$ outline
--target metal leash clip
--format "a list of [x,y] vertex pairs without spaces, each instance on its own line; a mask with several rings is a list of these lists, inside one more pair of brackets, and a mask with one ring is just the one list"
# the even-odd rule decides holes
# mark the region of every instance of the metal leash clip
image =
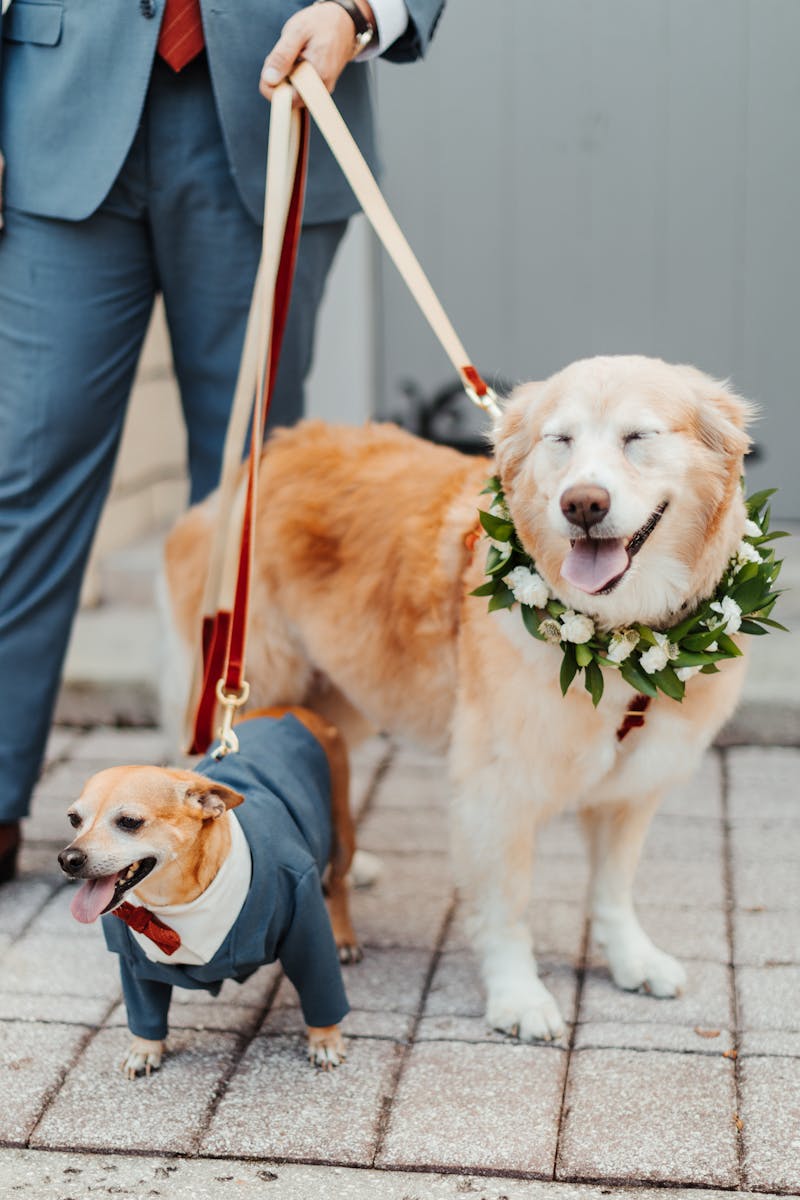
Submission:
[[211,758],[218,761],[230,753],[237,753],[239,749],[239,739],[232,726],[235,712],[246,703],[249,697],[250,689],[249,683],[245,680],[237,692],[226,691],[224,678],[220,678],[216,686],[216,696],[223,709],[223,716],[222,723],[218,731],[219,744],[211,754]]
[[470,384],[464,383],[463,385],[464,391],[471,401],[494,418],[500,417],[502,410],[499,404],[497,394],[492,388],[487,386],[485,393],[481,396]]

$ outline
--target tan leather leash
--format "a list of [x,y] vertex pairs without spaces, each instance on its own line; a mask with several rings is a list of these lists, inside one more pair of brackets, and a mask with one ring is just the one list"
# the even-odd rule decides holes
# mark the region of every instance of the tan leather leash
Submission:
[[500,412],[496,395],[483,380],[472,363],[409,244],[396,221],[354,139],[320,77],[309,63],[301,62],[291,75],[291,84],[296,89],[323,135],[373,228],[398,270],[460,377],[466,393],[471,400],[495,418]]
[[[231,726],[236,710],[248,701],[249,689],[244,672],[250,582],[255,543],[258,472],[265,421],[274,384],[300,232],[308,137],[308,112],[313,117],[373,227],[459,375],[466,394],[478,406],[495,418],[501,412],[495,395],[476,370],[390,210],[368,166],[333,101],[312,65],[302,62],[274,94],[271,107],[262,249],[224,450],[215,534],[203,601],[202,656],[196,660],[187,716],[189,753],[203,753],[212,741],[216,704],[224,710],[216,756],[237,751],[239,742]],[[239,487],[241,452],[252,407],[251,440],[246,489]],[[291,108],[295,88],[305,104],[305,111]],[[236,530],[241,529],[236,556],[233,549]]]

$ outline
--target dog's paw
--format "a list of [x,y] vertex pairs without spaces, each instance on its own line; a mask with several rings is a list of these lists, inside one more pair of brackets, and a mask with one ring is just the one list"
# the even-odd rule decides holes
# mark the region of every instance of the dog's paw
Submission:
[[126,1057],[121,1064],[121,1069],[127,1079],[134,1079],[138,1076],[143,1075],[147,1076],[160,1068],[164,1049],[164,1043],[160,1041],[153,1041],[141,1038],[135,1037],[130,1046]]
[[364,955],[363,949],[358,943],[352,942],[348,942],[337,945],[339,960],[343,965],[351,965],[359,962],[363,959]]
[[324,1070],[329,1070],[338,1066],[346,1059],[346,1049],[344,1039],[338,1026],[323,1028],[315,1028],[309,1027],[307,1048],[309,1061],[314,1065]]
[[528,987],[523,995],[504,990],[490,994],[486,1015],[487,1023],[493,1028],[524,1041],[544,1040],[548,1041],[560,1038],[564,1032],[564,1024],[556,1001],[545,987],[537,979],[535,988]]
[[687,979],[685,970],[678,960],[654,946],[648,939],[647,943],[625,949],[615,949],[614,953],[607,947],[609,967],[613,980],[620,988],[632,991],[643,990],[659,998],[675,998],[684,991]]

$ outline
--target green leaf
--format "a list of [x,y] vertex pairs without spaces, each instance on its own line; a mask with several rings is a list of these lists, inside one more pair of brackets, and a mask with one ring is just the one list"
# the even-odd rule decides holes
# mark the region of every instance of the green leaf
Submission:
[[539,631],[539,626],[541,619],[536,609],[524,604],[520,605],[523,623],[528,633],[538,640],[544,641],[543,635]]
[[654,698],[657,694],[657,689],[651,679],[629,658],[620,665],[620,673],[628,684],[643,694]]
[[511,547],[507,553],[500,552],[496,547],[492,546],[489,550],[484,570],[487,575],[496,576],[505,572],[510,562],[511,554]]
[[677,657],[672,660],[673,667],[678,667],[703,666],[711,662],[716,661],[717,657],[722,658],[726,656],[722,655],[717,656],[713,653],[705,652],[689,652],[681,651]]
[[575,646],[575,653],[578,666],[583,668],[588,666],[593,660],[593,652],[587,643],[580,643]]
[[481,524],[486,532],[496,540],[501,541],[508,542],[514,531],[514,527],[513,523],[482,510],[478,513]]
[[775,530],[758,537],[750,538],[746,539],[757,547],[779,539],[792,536],[788,531],[783,531]]
[[761,635],[765,635],[768,631],[754,621],[750,620],[744,620],[741,622],[740,631],[743,633],[756,636]]
[[691,635],[683,639],[681,647],[681,651],[686,650],[693,652],[703,651],[712,643],[717,640],[717,630],[708,630],[705,632]]
[[755,493],[746,500],[746,506],[749,517],[753,519],[769,498],[777,492],[777,488],[771,488]]
[[725,652],[730,657],[738,657],[742,656],[742,651],[735,643],[730,636],[724,633],[720,633],[717,639],[720,650]]
[[774,599],[760,608],[751,611],[750,615],[752,618],[762,622],[766,620],[766,618],[770,617],[776,601]]
[[492,612],[511,607],[515,601],[513,593],[505,584],[501,584],[498,589],[489,601],[488,611]]
[[489,580],[489,581],[472,590],[469,594],[472,596],[482,597],[483,596],[489,596],[493,594],[496,586],[496,580]]
[[757,611],[765,611],[773,605],[775,600],[782,594],[782,590],[772,591],[765,594],[763,589],[761,595],[754,599],[750,598],[747,602],[739,602],[743,615],[749,615]]
[[648,626],[638,624],[633,627],[639,632],[640,640],[644,641],[650,647],[658,645],[657,640],[652,630]]
[[735,578],[737,587],[741,584],[756,576],[759,572],[761,568],[761,564],[748,562],[745,566],[738,571]]
[[766,616],[758,616],[757,619],[760,623],[787,633],[791,631],[787,627],[776,621]]
[[673,699],[680,701],[683,699],[685,688],[684,682],[679,679],[671,665],[668,665],[661,670],[653,674],[653,679],[659,688],[668,696]]
[[741,584],[737,584],[730,593],[743,612],[749,612],[763,601],[765,588],[760,576],[746,580]]
[[585,668],[585,672],[584,685],[587,692],[591,695],[593,706],[597,707],[603,694],[604,688],[604,681],[602,671],[597,662],[591,661]]
[[549,615],[556,618],[561,616],[567,610],[566,606],[557,600],[552,599],[547,602],[546,609]]
[[501,492],[502,488],[501,482],[498,476],[494,475],[488,479],[485,486],[479,494],[489,494]]
[[707,614],[705,604],[694,613],[678,625],[669,631],[669,638],[673,643],[678,644],[695,626],[699,627],[701,621]]
[[566,646],[560,672],[560,686],[562,695],[565,695],[578,669],[575,653],[575,646],[571,643]]

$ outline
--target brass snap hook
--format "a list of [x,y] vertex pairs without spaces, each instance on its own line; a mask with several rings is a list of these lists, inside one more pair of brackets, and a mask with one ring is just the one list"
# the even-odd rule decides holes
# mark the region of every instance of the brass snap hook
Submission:
[[229,753],[237,753],[239,749],[239,739],[232,727],[235,712],[247,702],[250,691],[250,684],[245,679],[238,691],[227,691],[225,687],[225,681],[222,677],[216,684],[216,696],[223,709],[222,723],[218,731],[219,744],[210,756],[218,761]]

